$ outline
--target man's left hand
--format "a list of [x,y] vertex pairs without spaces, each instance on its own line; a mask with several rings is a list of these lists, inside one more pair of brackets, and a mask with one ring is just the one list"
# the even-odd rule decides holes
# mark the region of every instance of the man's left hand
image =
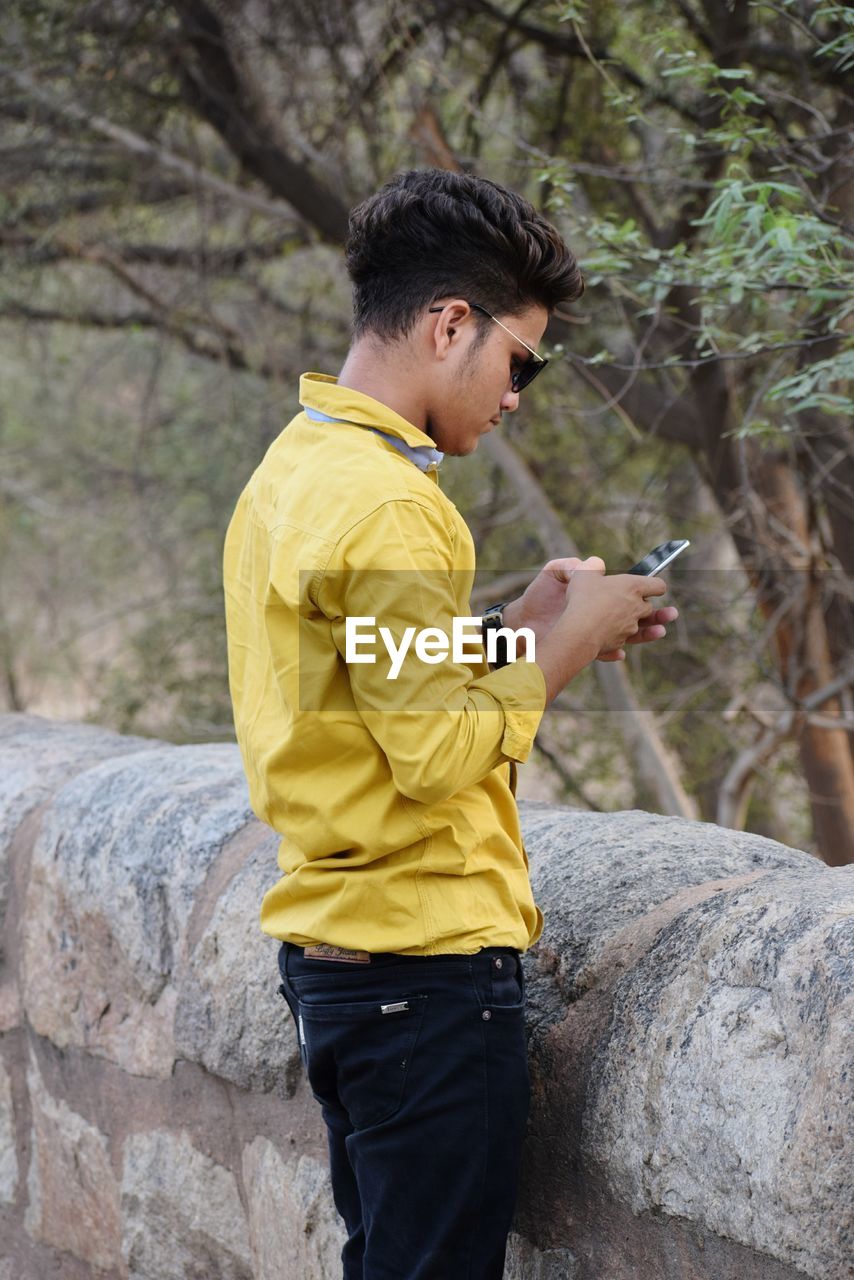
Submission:
[[567,599],[567,588],[573,571],[581,566],[582,560],[576,556],[549,561],[519,598],[505,606],[503,622],[505,626],[516,630],[524,626],[532,629],[537,640],[543,639],[555,625],[566,607]]

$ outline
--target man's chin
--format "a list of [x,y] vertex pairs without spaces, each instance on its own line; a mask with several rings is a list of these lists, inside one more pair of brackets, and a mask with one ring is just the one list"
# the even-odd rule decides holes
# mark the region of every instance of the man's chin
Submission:
[[445,455],[450,456],[467,456],[472,453],[477,449],[479,442],[479,438],[467,444],[461,444],[457,443],[442,450]]
[[[450,432],[451,438],[446,441],[443,437],[443,432],[428,421],[424,431],[432,440],[435,448],[448,456],[465,456],[472,453],[477,449],[483,430],[471,432],[461,439],[458,433]],[[492,429],[492,424],[486,428],[487,431]]]

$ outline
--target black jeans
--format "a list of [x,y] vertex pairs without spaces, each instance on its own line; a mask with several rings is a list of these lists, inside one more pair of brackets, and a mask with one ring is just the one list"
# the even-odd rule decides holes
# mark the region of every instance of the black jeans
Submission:
[[530,1093],[524,1022],[524,985],[518,952],[507,948],[487,948],[474,955],[416,956],[374,955],[369,964],[305,959],[301,949],[284,942],[279,953],[281,988],[296,1022],[303,1061],[327,1126],[333,1195],[349,1236],[342,1253],[344,1280],[500,1280],[517,1192],[519,1161]]

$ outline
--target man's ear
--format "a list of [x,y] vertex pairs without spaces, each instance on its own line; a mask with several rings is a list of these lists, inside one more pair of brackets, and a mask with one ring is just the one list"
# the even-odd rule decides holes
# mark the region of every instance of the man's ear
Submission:
[[430,317],[436,321],[432,329],[432,337],[436,359],[444,360],[449,353],[454,342],[459,336],[459,330],[462,323],[473,314],[470,305],[463,299],[454,299],[443,305],[441,312]]

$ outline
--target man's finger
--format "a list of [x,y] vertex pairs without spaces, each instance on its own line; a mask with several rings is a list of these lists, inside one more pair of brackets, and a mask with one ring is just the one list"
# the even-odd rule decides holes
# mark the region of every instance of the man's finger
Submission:
[[646,626],[668,624],[678,618],[678,610],[672,606],[668,606],[663,608],[653,609],[639,619],[639,625]]
[[642,593],[645,598],[662,595],[668,590],[667,585],[662,579],[655,577],[641,578],[644,588]]
[[544,566],[544,571],[548,571],[559,578],[563,579],[582,564],[582,560],[578,557],[575,556],[556,559],[549,562]]
[[579,563],[575,568],[587,571],[593,570],[603,574],[605,573],[605,565],[601,557],[593,556],[587,558]]
[[638,632],[628,638],[626,644],[635,644],[658,640],[663,638],[666,634],[666,628],[662,625],[655,624],[651,625],[642,624]]

